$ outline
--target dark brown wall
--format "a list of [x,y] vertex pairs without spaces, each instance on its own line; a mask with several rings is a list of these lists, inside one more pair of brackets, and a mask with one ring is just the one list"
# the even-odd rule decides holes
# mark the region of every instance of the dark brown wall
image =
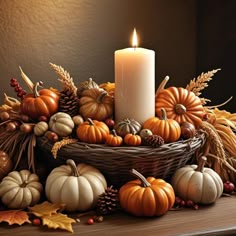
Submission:
[[235,70],[236,62],[235,58],[236,54],[236,1],[232,0],[200,0],[198,3],[198,19],[197,17],[198,26],[197,33],[198,37],[197,52],[197,73],[211,69],[222,68],[213,78],[215,78],[209,83],[209,87],[204,91],[203,95],[211,99],[213,104],[219,104],[227,100],[231,95],[234,96],[233,100],[220,109],[226,109],[232,112],[236,112],[236,100],[235,85],[236,74]]
[[[114,81],[114,64],[113,55],[115,50],[130,46],[130,36],[135,26],[141,39],[140,46],[156,50],[156,84],[157,86],[167,73],[171,78],[169,85],[185,86],[187,82],[195,76],[196,64],[196,0],[174,0],[170,1],[160,0],[47,0],[0,0],[0,79],[1,83],[0,90],[0,95],[6,92],[10,95],[14,94],[9,86],[9,79],[16,76],[21,82],[18,66],[20,65],[33,82],[43,80],[46,86],[60,87],[57,81],[57,77],[47,63],[52,62],[62,66],[69,71],[76,83],[86,80],[92,76],[96,82]],[[2,104],[2,95],[0,100]]]

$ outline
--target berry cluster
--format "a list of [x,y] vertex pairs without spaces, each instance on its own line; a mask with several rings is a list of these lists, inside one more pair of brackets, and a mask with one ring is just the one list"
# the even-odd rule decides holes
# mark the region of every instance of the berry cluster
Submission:
[[174,205],[176,208],[183,207],[181,208],[185,207],[192,208],[196,210],[200,209],[199,208],[199,205],[194,202],[195,201],[190,200],[186,200],[186,201],[177,196],[175,198],[175,203]]
[[16,78],[11,78],[10,82],[10,86],[14,88],[15,92],[16,92],[18,97],[22,100],[26,94],[26,92],[20,85]]

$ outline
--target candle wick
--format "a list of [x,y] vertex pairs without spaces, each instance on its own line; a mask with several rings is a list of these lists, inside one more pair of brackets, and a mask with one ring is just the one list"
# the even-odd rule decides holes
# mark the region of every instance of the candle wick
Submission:
[[137,47],[135,44],[134,47],[133,45],[134,51],[135,51]]

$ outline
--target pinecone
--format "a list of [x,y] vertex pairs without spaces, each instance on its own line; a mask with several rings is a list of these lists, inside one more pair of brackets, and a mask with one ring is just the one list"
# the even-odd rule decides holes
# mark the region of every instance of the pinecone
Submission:
[[59,111],[64,112],[68,114],[72,117],[78,114],[79,108],[79,99],[71,90],[67,89],[66,89],[60,92],[59,108]]
[[119,209],[119,198],[118,191],[117,189],[113,189],[113,186],[111,186],[107,188],[104,193],[101,194],[98,199],[96,205],[97,213],[101,215],[106,215],[111,214],[115,212]]
[[144,140],[145,145],[146,145],[154,147],[158,147],[164,144],[164,140],[161,136],[157,135],[151,135],[144,138]]

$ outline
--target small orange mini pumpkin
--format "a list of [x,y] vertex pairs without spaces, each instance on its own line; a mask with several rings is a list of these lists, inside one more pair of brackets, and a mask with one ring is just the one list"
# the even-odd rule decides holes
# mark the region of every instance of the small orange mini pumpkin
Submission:
[[123,209],[128,212],[136,216],[160,216],[164,214],[174,205],[175,199],[175,194],[173,189],[171,185],[162,179],[157,179],[153,177],[148,177],[147,179],[141,174],[132,168],[131,173],[137,177],[138,179],[130,181],[125,184],[120,188],[119,193],[120,204]]
[[124,138],[125,145],[126,144],[130,146],[137,146],[141,145],[142,141],[142,140],[141,136],[137,134],[133,134],[129,133],[130,134],[126,134]]
[[117,135],[115,130],[113,129],[109,135],[107,136],[106,140],[106,144],[109,146],[121,146],[122,142],[123,144],[123,139],[122,137]]
[[162,114],[161,114],[160,118],[156,117],[152,117],[145,121],[143,125],[144,130],[145,129],[149,129],[151,130],[153,134],[158,135],[162,137],[166,143],[170,142],[174,142],[178,140],[179,139],[181,134],[181,130],[180,126],[177,121],[176,121],[172,119],[167,119],[166,114],[166,112],[164,108],[161,109]]
[[83,142],[90,143],[90,144],[101,143],[105,143],[106,139],[110,132],[109,128],[108,127],[104,122],[90,119],[89,117],[88,120],[79,125],[77,129],[76,130],[77,137]]
[[172,119],[176,120],[180,125],[183,122],[189,122],[193,124],[197,127],[201,124],[203,118],[205,113],[200,98],[193,93],[193,92],[181,87],[178,88],[173,86],[165,89],[160,90],[155,99],[155,109],[158,116],[162,115],[161,114],[161,108],[166,108],[167,118]]

